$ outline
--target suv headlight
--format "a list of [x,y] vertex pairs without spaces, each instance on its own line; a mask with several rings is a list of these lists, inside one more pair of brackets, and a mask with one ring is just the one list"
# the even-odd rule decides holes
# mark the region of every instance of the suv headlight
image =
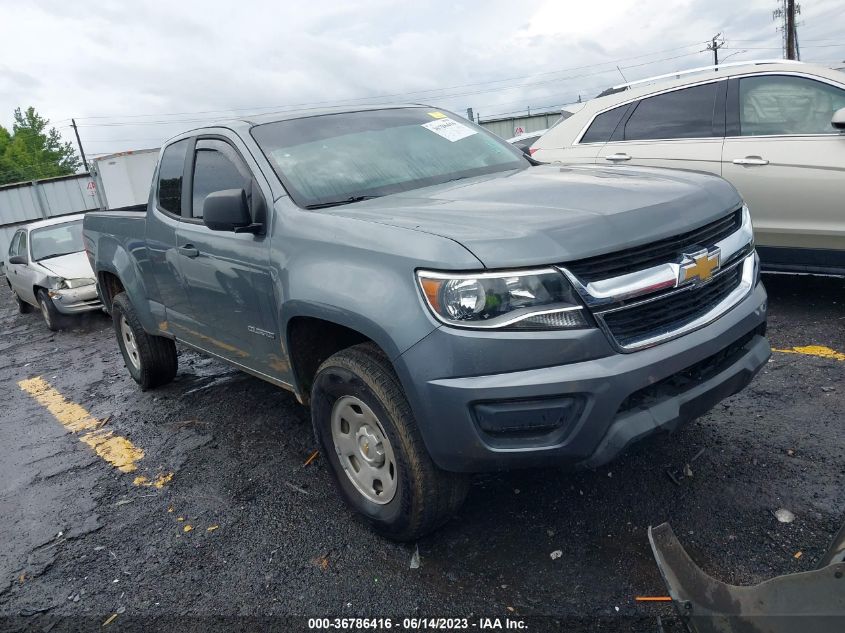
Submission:
[[439,320],[449,325],[468,328],[537,330],[587,328],[591,324],[573,288],[560,272],[551,268],[544,269],[460,274],[417,270],[418,281],[427,305]]
[[96,279],[90,278],[76,278],[74,279],[65,279],[60,282],[59,287],[61,289],[73,289],[94,284]]

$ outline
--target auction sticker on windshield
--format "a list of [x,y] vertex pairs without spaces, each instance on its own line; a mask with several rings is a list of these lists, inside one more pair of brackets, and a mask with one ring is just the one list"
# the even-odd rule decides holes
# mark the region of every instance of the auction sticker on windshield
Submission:
[[421,125],[425,128],[452,142],[454,142],[470,136],[476,134],[476,131],[450,118],[447,117],[429,122]]

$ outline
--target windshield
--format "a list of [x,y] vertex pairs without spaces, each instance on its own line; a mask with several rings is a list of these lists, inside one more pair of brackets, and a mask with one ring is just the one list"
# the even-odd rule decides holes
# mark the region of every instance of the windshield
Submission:
[[256,126],[252,133],[294,201],[305,208],[343,204],[474,176],[528,167],[529,163],[520,152],[499,138],[470,122],[430,108],[398,108],[392,109],[334,114],[282,121]]
[[82,232],[84,222],[80,219],[75,221],[36,229],[30,232],[30,249],[33,262],[67,254],[84,251]]

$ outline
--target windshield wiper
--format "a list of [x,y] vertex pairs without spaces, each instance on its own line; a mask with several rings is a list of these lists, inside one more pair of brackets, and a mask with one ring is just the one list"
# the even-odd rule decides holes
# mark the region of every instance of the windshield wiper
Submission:
[[64,256],[69,254],[71,253],[57,253],[53,254],[47,255],[38,259],[33,261],[42,261],[48,259]]
[[341,200],[306,205],[305,209],[319,209],[348,204],[380,197],[381,196],[367,195],[363,195],[359,196],[354,196]]

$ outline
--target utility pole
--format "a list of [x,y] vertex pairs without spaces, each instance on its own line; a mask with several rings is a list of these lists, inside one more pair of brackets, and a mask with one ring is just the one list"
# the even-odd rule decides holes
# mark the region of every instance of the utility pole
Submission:
[[795,60],[800,60],[800,55],[798,47],[797,27],[796,16],[801,14],[801,5],[793,0],[781,0],[781,7],[773,11],[773,19],[777,20],[782,19],[783,25],[777,29],[783,32],[784,55],[786,59]]
[[795,0],[787,0],[787,13],[786,17],[787,37],[787,59],[793,60],[797,59],[796,52],[796,39],[795,16],[796,7]]
[[84,167],[86,171],[90,171],[88,165],[82,144],[80,138],[75,120],[72,118],[71,120],[74,131]]
[[718,66],[719,63],[718,52],[719,49],[725,46],[725,39],[719,40],[722,34],[721,32],[713,36],[711,40],[708,44],[706,50],[710,50],[713,51],[714,59],[714,65]]

